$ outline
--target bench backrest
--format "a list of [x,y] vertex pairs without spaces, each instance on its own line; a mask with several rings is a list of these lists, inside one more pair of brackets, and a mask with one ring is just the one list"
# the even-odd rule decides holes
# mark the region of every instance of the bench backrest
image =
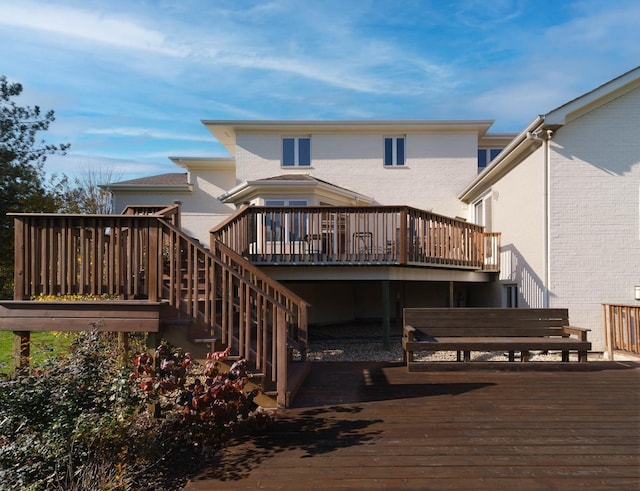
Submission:
[[547,309],[482,308],[404,308],[404,325],[413,327],[422,332],[432,336],[541,336],[562,335],[562,326],[569,326],[568,315],[568,309],[559,308]]

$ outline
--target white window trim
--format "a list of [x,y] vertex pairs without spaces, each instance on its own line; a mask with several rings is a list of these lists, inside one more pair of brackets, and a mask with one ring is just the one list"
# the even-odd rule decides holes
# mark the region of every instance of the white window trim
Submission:
[[[476,224],[483,226],[488,228],[487,231],[491,231],[491,227],[492,217],[487,215],[492,213],[492,209],[490,201],[493,195],[492,191],[490,191],[484,195],[480,198],[474,202],[471,211],[472,215],[469,220]],[[480,220],[478,220],[477,211],[479,205],[483,206],[482,207],[482,215]]]

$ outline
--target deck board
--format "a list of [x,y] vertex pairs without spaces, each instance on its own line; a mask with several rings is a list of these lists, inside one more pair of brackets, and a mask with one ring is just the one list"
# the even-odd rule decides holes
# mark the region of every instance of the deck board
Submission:
[[293,408],[279,412],[275,426],[269,433],[247,441],[233,443],[197,478],[187,485],[186,491],[213,489],[237,490],[244,489],[426,490],[430,489],[539,490],[557,489],[622,490],[640,489],[640,364],[629,362],[589,362],[581,370],[480,370],[407,373],[406,366],[390,363],[313,362],[309,378],[298,393]]

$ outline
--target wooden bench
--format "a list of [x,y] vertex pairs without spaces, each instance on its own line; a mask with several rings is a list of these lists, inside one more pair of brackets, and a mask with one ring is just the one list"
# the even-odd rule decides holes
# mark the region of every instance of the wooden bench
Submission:
[[402,342],[405,360],[409,369],[414,363],[414,352],[457,351],[457,361],[471,362],[471,351],[508,351],[509,361],[515,361],[515,352],[521,352],[521,361],[529,361],[531,350],[550,351],[562,351],[562,362],[569,362],[569,352],[577,350],[579,362],[587,362],[587,353],[591,348],[591,343],[587,341],[587,329],[569,326],[568,309],[458,308],[405,308],[403,314],[403,335]]

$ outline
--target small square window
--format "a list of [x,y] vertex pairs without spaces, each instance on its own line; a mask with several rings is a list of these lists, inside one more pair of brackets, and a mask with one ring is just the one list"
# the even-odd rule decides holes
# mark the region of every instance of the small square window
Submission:
[[405,165],[405,137],[385,137],[384,142],[384,166],[401,166]]
[[282,166],[311,166],[310,143],[310,137],[286,137],[282,139]]

